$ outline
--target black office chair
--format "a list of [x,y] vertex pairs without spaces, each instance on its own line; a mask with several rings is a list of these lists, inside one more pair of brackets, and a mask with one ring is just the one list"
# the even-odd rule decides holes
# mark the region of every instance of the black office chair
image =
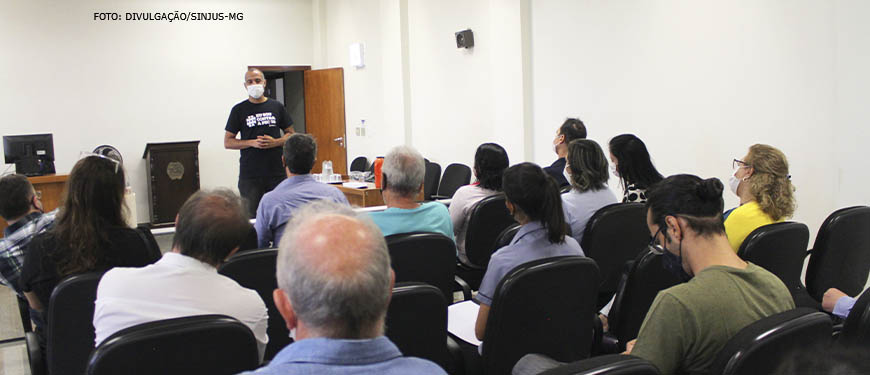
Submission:
[[191,373],[216,374],[232,374],[255,369],[259,363],[259,358],[256,339],[249,328],[237,320],[223,315],[199,315],[151,322],[129,327],[112,334],[96,348],[90,356],[87,369],[87,375],[134,374],[187,374]]
[[810,294],[815,300],[820,302],[825,291],[831,288],[836,288],[849,295],[856,295],[862,292],[870,272],[870,213],[870,207],[864,206],[856,206],[835,211],[823,223],[817,235],[810,257],[806,273],[806,286]]
[[365,172],[369,167],[368,158],[364,156],[360,156],[355,158],[352,162],[350,166],[350,171],[354,171]]
[[70,276],[61,281],[54,289],[51,295],[47,315],[46,346],[46,368],[49,374],[81,374],[85,373],[89,356],[94,347],[95,331],[93,324],[94,307],[97,287],[104,272],[95,272]]
[[447,371],[451,371],[447,347],[447,310],[444,297],[438,288],[424,283],[414,282],[403,282],[395,285],[386,318],[386,336],[399,348],[403,355],[427,359],[438,364]]
[[453,296],[456,262],[456,249],[453,240],[439,233],[412,232],[387,236],[386,241],[390,255],[396,282],[422,282],[438,288],[443,294],[444,299],[448,305],[453,302]]
[[250,250],[258,249],[259,247],[258,239],[256,230],[252,225],[243,241],[239,246],[239,252]]
[[482,199],[473,206],[470,212],[466,231],[465,250],[466,256],[473,265],[458,264],[457,274],[474,290],[478,289],[491,255],[500,248],[498,241],[499,236],[505,229],[517,223],[506,208],[504,194],[500,193]]
[[502,231],[497,238],[496,243],[496,250],[509,245],[512,242],[520,228],[523,226],[518,223],[515,223]]
[[611,354],[585,359],[577,362],[569,363],[541,373],[540,375],[660,375],[658,369],[651,363],[641,358],[629,355],[615,354]]
[[575,361],[589,357],[593,331],[592,322],[596,310],[594,302],[599,283],[599,273],[594,261],[588,257],[568,256],[541,259],[520,265],[507,274],[498,284],[487,321],[482,352],[484,372],[489,375],[510,374],[513,367],[522,356],[531,353],[540,353],[561,362]]
[[775,359],[782,358],[793,351],[816,345],[825,346],[830,343],[832,331],[832,324],[830,318],[824,313],[808,308],[798,308],[764,318],[743,328],[733,336],[719,353],[710,368],[709,374],[735,375],[740,374],[769,374],[774,373],[780,363]]
[[429,201],[433,200],[433,195],[437,194],[441,177],[441,167],[438,163],[430,162],[425,160],[424,190],[424,200]]
[[443,176],[441,178],[439,186],[437,190],[437,195],[433,196],[433,199],[447,199],[452,198],[455,192],[462,186],[470,184],[471,174],[471,169],[467,166],[462,164],[454,163],[449,165],[445,168]]
[[277,288],[276,271],[278,249],[264,249],[240,252],[234,255],[226,262],[222,264],[218,272],[236,281],[243,287],[257,291],[267,308],[268,314],[268,323],[267,334],[269,339],[263,359],[269,360],[283,348],[293,342],[290,336],[285,322],[274,304],[273,291]]
[[139,224],[135,229],[140,238],[145,243],[151,257],[155,261],[159,260],[162,255],[159,245],[156,240],[152,233],[149,225],[145,224]]
[[29,303],[25,299],[21,297],[16,295],[16,299],[18,304],[19,313],[21,318],[22,326],[24,333],[31,332],[33,331],[33,327],[30,316],[29,307]]
[[608,352],[620,352],[625,350],[625,344],[629,341],[635,339],[651,305],[658,292],[680,283],[680,280],[662,267],[662,257],[650,251],[645,251],[637,256],[636,260],[627,265],[628,270],[623,273],[614,301],[608,316],[610,330],[606,337],[614,342],[610,345],[616,347]]
[[646,224],[646,209],[644,205],[639,203],[616,203],[601,208],[589,219],[580,244],[586,256],[595,260],[599,267],[602,277],[597,302],[599,310],[605,306],[615,294],[624,265],[645,250],[650,238],[649,230]]
[[837,339],[838,343],[849,346],[862,347],[870,347],[870,290],[862,293],[858,298],[849,314],[845,320],[843,327]]
[[801,275],[809,237],[809,232],[807,226],[801,223],[791,222],[782,222],[763,226],[756,229],[748,235],[741,245],[737,255],[743,259],[764,268],[780,278],[789,290],[795,301],[796,306],[820,309],[819,303],[812,299],[807,292],[801,281]]

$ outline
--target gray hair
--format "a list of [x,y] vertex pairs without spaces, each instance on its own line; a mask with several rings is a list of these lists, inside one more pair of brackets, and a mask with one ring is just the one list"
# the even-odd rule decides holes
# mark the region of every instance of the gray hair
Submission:
[[[318,335],[323,337],[353,339],[366,337],[367,333],[375,331],[377,335],[383,334],[383,322],[390,299],[391,267],[387,246],[381,231],[365,213],[357,213],[347,206],[324,200],[319,200],[308,204],[299,209],[288,223],[279,245],[276,274],[279,288],[289,297],[296,315]],[[350,249],[353,253],[362,255],[359,267],[341,274],[323,271],[323,263],[310,254],[323,251],[304,239],[305,234],[328,229],[314,224],[319,219],[330,216],[340,216],[351,219],[361,224],[367,240],[354,244],[355,249]],[[336,261],[335,257],[322,257],[322,258]]]
[[397,146],[386,155],[382,169],[384,178],[387,182],[385,188],[406,197],[415,196],[423,182],[425,175],[425,163],[421,154],[413,148],[406,146]]

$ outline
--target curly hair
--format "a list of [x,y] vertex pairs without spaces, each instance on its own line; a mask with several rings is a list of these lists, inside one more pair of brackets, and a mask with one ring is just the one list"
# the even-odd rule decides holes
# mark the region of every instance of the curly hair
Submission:
[[792,217],[796,206],[794,195],[795,188],[790,180],[788,163],[784,154],[777,148],[763,144],[755,144],[750,147],[745,162],[753,168],[753,174],[747,181],[754,199],[759,205],[762,211],[768,215],[775,221]]

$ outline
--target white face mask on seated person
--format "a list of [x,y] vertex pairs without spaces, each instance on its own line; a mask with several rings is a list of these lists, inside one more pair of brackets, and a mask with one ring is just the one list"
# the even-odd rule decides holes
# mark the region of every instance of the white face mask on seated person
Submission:
[[750,167],[740,160],[734,159],[733,164],[734,173],[729,177],[729,187],[733,194],[738,195],[738,190],[740,183],[747,180],[749,176],[744,176],[743,178],[739,178],[735,175],[740,171],[741,168],[746,168]]
[[247,86],[247,91],[249,96],[255,99],[260,99],[262,96],[264,92],[264,85],[258,84],[255,84]]

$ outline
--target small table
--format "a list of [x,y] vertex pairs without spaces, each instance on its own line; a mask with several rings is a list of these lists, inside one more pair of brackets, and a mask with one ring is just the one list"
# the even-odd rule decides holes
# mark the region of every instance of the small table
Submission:
[[352,206],[365,207],[379,206],[384,205],[381,189],[375,187],[375,183],[367,183],[367,187],[363,188],[351,188],[338,184],[334,185],[344,194]]

